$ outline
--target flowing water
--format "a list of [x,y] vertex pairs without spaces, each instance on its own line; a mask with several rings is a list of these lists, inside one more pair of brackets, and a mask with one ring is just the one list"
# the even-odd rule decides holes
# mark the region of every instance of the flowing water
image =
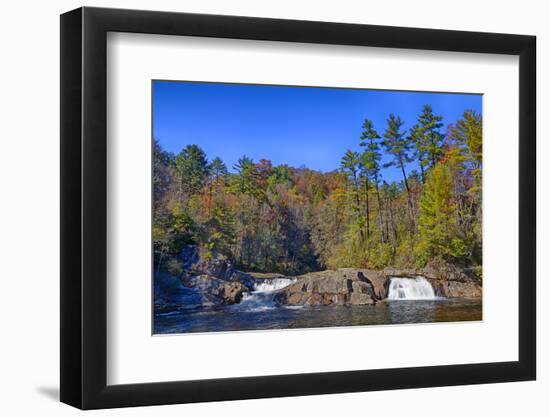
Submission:
[[296,281],[289,278],[267,279],[256,284],[254,291],[244,296],[242,301],[238,304],[211,309],[192,309],[185,304],[191,295],[188,290],[182,287],[170,294],[161,307],[155,307],[154,316],[154,334],[254,330],[283,329],[369,325],[421,323],[461,321],[478,321],[482,319],[482,306],[481,299],[447,298],[437,297],[428,281],[420,277],[414,278],[392,278],[388,291],[388,299],[375,305],[353,306],[317,306],[311,307],[289,306],[283,307],[275,305],[273,298],[275,292]]
[[393,300],[432,300],[436,299],[435,293],[430,283],[424,277],[406,278],[393,277],[390,281],[388,292],[388,299]]

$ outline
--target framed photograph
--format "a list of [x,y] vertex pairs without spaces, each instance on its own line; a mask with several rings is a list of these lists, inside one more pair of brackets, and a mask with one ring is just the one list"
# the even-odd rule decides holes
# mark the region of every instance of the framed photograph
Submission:
[[533,380],[536,375],[535,37],[527,36],[228,16],[91,8],[85,7],[61,15],[61,402],[87,409]]

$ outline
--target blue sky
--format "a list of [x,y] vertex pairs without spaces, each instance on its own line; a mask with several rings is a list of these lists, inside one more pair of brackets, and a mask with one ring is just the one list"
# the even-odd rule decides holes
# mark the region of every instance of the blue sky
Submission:
[[[373,120],[376,129],[381,136],[385,131],[387,116],[391,113],[398,115],[405,121],[404,128],[408,129],[413,125],[424,104],[430,104],[436,114],[443,116],[444,126],[455,122],[467,108],[482,113],[482,95],[477,95],[328,88],[271,86],[186,82],[153,81],[153,134],[164,149],[177,154],[187,144],[198,144],[211,160],[218,155],[231,169],[241,155],[247,155],[256,161],[263,158],[271,160],[274,165],[285,164],[296,167],[304,166],[324,172],[337,169],[342,156],[347,149],[360,151],[359,140],[362,122],[366,118]],[[394,168],[383,169],[384,178],[388,181],[400,180],[400,173]],[[408,173],[418,167],[414,163],[407,168]],[[384,163],[389,157],[383,156]]]

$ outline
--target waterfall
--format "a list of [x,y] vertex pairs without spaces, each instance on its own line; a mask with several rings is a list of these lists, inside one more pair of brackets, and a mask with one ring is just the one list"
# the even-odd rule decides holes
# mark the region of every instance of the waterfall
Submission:
[[258,281],[254,284],[254,292],[272,292],[286,287],[294,283],[297,279],[285,278],[272,278],[274,279],[269,279]]
[[256,312],[273,309],[277,307],[273,299],[276,292],[281,289],[296,282],[296,279],[292,278],[274,278],[272,279],[257,280],[254,284],[254,289],[252,292],[243,294],[243,298],[240,303],[231,307],[241,311]]
[[434,290],[430,283],[424,277],[415,277],[399,278],[395,277],[390,279],[390,284],[388,294],[388,299],[393,300],[427,300],[436,299]]

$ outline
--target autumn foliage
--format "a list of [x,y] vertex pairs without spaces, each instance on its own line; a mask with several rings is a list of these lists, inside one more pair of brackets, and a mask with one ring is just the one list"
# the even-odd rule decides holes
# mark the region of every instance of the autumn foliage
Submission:
[[[198,145],[185,146],[177,156],[164,151],[156,140],[154,144],[153,184],[154,213],[153,238],[156,269],[166,268],[166,262],[188,244],[199,245],[204,256],[224,255],[237,267],[244,270],[296,274],[314,270],[342,267],[366,267],[378,269],[388,266],[422,266],[431,259],[441,258],[450,262],[479,267],[482,261],[481,215],[482,116],[467,110],[459,121],[443,130],[442,118],[434,114],[430,106],[424,106],[414,126],[406,132],[399,116],[389,114],[384,131],[378,132],[371,120],[364,120],[356,151],[343,149],[340,168],[329,172],[273,164],[267,159],[255,161],[245,155],[229,170],[223,161],[223,156],[210,159]],[[386,182],[383,172],[390,167],[400,173],[400,181]]]

